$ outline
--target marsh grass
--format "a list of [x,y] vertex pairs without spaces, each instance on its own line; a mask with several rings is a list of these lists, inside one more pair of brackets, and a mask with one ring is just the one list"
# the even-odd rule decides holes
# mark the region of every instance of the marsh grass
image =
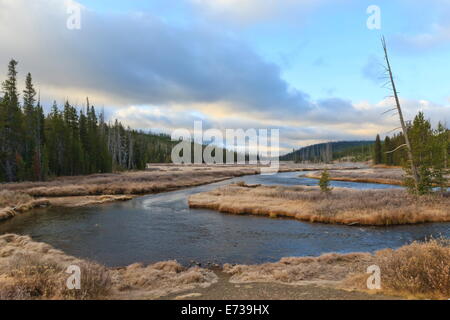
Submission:
[[69,290],[66,285],[66,281],[69,275],[65,273],[65,268],[60,264],[54,261],[43,260],[38,254],[20,254],[13,257],[9,262],[8,271],[2,274],[3,278],[9,280],[1,286],[0,293],[0,298],[12,300],[35,299],[74,299],[83,300],[98,299],[106,296],[110,293],[111,285],[111,278],[109,273],[104,267],[94,263],[84,261],[79,264],[81,271],[81,290]]
[[[450,239],[432,239],[424,242],[415,242],[395,250],[391,249],[386,249],[378,251],[373,254],[367,253],[357,253],[341,254],[331,253],[322,255],[318,257],[297,257],[283,258],[277,262],[258,265],[232,265],[228,264],[224,266],[224,271],[231,275],[231,281],[235,283],[268,282],[274,282],[295,285],[312,284],[330,286],[347,290],[355,290],[374,293],[381,293],[400,297],[426,299],[450,299]],[[370,265],[379,265],[381,270],[381,290],[367,290],[367,279],[369,275],[366,271]]]
[[403,190],[354,190],[342,188],[336,188],[330,193],[321,193],[319,188],[298,186],[294,187],[274,186],[258,186],[250,188],[242,185],[231,185],[211,191],[194,195],[189,198],[189,205],[193,208],[206,208],[233,214],[251,214],[294,218],[302,221],[359,225],[392,225],[450,221],[450,199],[437,195],[431,195],[415,198]]
[[[340,169],[338,170],[333,170],[329,171],[330,176],[329,180],[340,181],[367,183],[387,184],[396,185],[404,185],[405,178],[405,174],[403,169],[398,167],[387,167],[377,166],[371,169],[345,170]],[[307,177],[315,179],[320,179],[320,174],[315,172],[304,175]]]
[[49,205],[49,201],[45,199],[36,199],[24,193],[19,192],[15,192],[7,190],[2,190],[0,193],[0,221],[14,217],[18,213],[24,212],[37,207],[43,207]]
[[33,198],[27,194],[19,192],[15,192],[7,190],[1,190],[0,193],[0,208],[3,207],[13,207],[18,205],[27,203],[33,200]]
[[[146,266],[142,264],[135,264],[122,268],[107,268],[97,263],[79,259],[67,255],[63,252],[55,249],[49,245],[33,241],[27,236],[20,236],[12,234],[0,236],[0,299],[10,300],[49,299],[67,300],[118,299],[154,299],[165,295],[199,287],[206,287],[217,281],[217,277],[212,271],[198,267],[190,268],[185,268],[175,261],[160,262]],[[66,281],[70,275],[65,272],[69,265],[78,265],[81,270],[81,290],[67,290]]]
[[386,249],[376,253],[377,263],[381,266],[382,285],[386,290],[416,297],[437,298],[450,299],[450,241],[445,239],[432,239],[426,242],[415,242],[410,245],[402,247],[396,250]]
[[33,197],[58,197],[81,196],[104,195],[137,195],[167,191],[209,183],[215,182],[234,177],[258,173],[260,170],[249,167],[202,168],[190,167],[169,167],[165,169],[133,172],[127,172],[116,174],[99,174],[86,176],[70,177],[62,177],[46,182],[33,182],[11,183],[1,185],[2,189],[16,192],[20,192]]

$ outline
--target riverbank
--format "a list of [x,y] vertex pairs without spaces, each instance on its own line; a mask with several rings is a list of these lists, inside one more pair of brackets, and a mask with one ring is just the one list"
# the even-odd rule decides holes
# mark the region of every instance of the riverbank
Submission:
[[433,222],[450,222],[450,199],[436,196],[424,196],[416,199],[403,190],[355,190],[344,188],[334,188],[331,193],[322,193],[318,187],[299,186],[295,187],[251,185],[239,183],[216,189],[212,191],[197,194],[190,196],[188,201],[191,208],[198,208],[209,209],[232,214],[241,214],[264,215],[272,218],[283,217],[296,219],[302,221],[335,224],[384,226]]
[[[348,182],[367,183],[384,184],[397,185],[401,186],[404,185],[404,170],[399,167],[388,167],[376,166],[371,168],[362,168],[351,170],[345,170],[339,169],[333,170],[329,170],[329,179],[333,181],[343,181]],[[321,175],[320,171],[315,172],[307,173],[304,177],[315,179],[320,179]]]
[[127,201],[132,199],[133,195],[112,195],[90,196],[70,196],[64,197],[42,198],[35,199],[25,194],[4,190],[0,192],[0,199],[6,199],[0,202],[4,206],[0,208],[0,221],[12,218],[19,214],[35,209],[48,207],[52,206],[57,207],[68,207],[73,208],[85,206],[105,204],[106,203],[120,201]]
[[[0,236],[0,299],[183,299],[243,299],[395,299],[395,297],[445,299],[450,296],[450,285],[448,275],[450,264],[450,248],[447,240],[435,240],[425,243],[416,243],[394,250],[386,249],[375,253],[327,254],[317,257],[284,258],[277,262],[258,265],[226,265],[218,269],[207,269],[198,267],[186,268],[173,261],[160,262],[147,266],[136,264],[121,268],[107,268],[99,264],[72,257],[46,244],[33,241],[29,237],[10,234]],[[368,290],[366,285],[367,277],[367,267],[374,264],[378,265],[381,269],[382,290]],[[81,290],[68,290],[65,285],[68,275],[65,271],[70,265],[78,265],[81,270]]]
[[[0,185],[0,221],[11,218],[20,213],[36,208],[48,206],[76,207],[101,204],[116,201],[126,201],[138,196],[171,191],[213,183],[247,175],[260,174],[260,168],[256,166],[245,165],[241,166],[221,166],[193,165],[181,166],[160,164],[151,166],[145,171],[128,172],[69,177],[60,177],[49,181],[41,182],[4,183]],[[297,171],[347,168],[350,164],[324,165],[314,165],[287,163],[282,163],[278,172],[290,172]]]

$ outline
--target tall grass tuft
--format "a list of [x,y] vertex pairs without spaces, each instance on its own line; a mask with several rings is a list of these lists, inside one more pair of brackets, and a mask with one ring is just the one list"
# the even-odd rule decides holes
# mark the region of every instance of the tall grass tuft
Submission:
[[408,295],[417,297],[436,298],[450,298],[450,241],[443,239],[432,239],[425,242],[415,242],[411,244],[395,250],[386,249],[377,252],[376,256],[381,269],[382,283],[383,288]]

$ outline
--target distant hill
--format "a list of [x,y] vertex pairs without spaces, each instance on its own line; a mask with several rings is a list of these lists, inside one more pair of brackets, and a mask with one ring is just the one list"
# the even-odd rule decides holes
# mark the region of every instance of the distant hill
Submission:
[[280,157],[280,161],[302,161],[325,162],[346,157],[350,157],[352,160],[359,161],[364,161],[370,159],[373,149],[374,141],[341,141],[339,142],[334,142],[317,144],[301,148],[290,153]]

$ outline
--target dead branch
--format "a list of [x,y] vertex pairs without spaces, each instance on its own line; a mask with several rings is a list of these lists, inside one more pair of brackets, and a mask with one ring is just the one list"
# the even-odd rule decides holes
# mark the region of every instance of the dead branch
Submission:
[[391,151],[385,152],[387,154],[392,153],[403,147],[407,147],[407,145],[405,144],[403,144],[399,146],[395,149]]

